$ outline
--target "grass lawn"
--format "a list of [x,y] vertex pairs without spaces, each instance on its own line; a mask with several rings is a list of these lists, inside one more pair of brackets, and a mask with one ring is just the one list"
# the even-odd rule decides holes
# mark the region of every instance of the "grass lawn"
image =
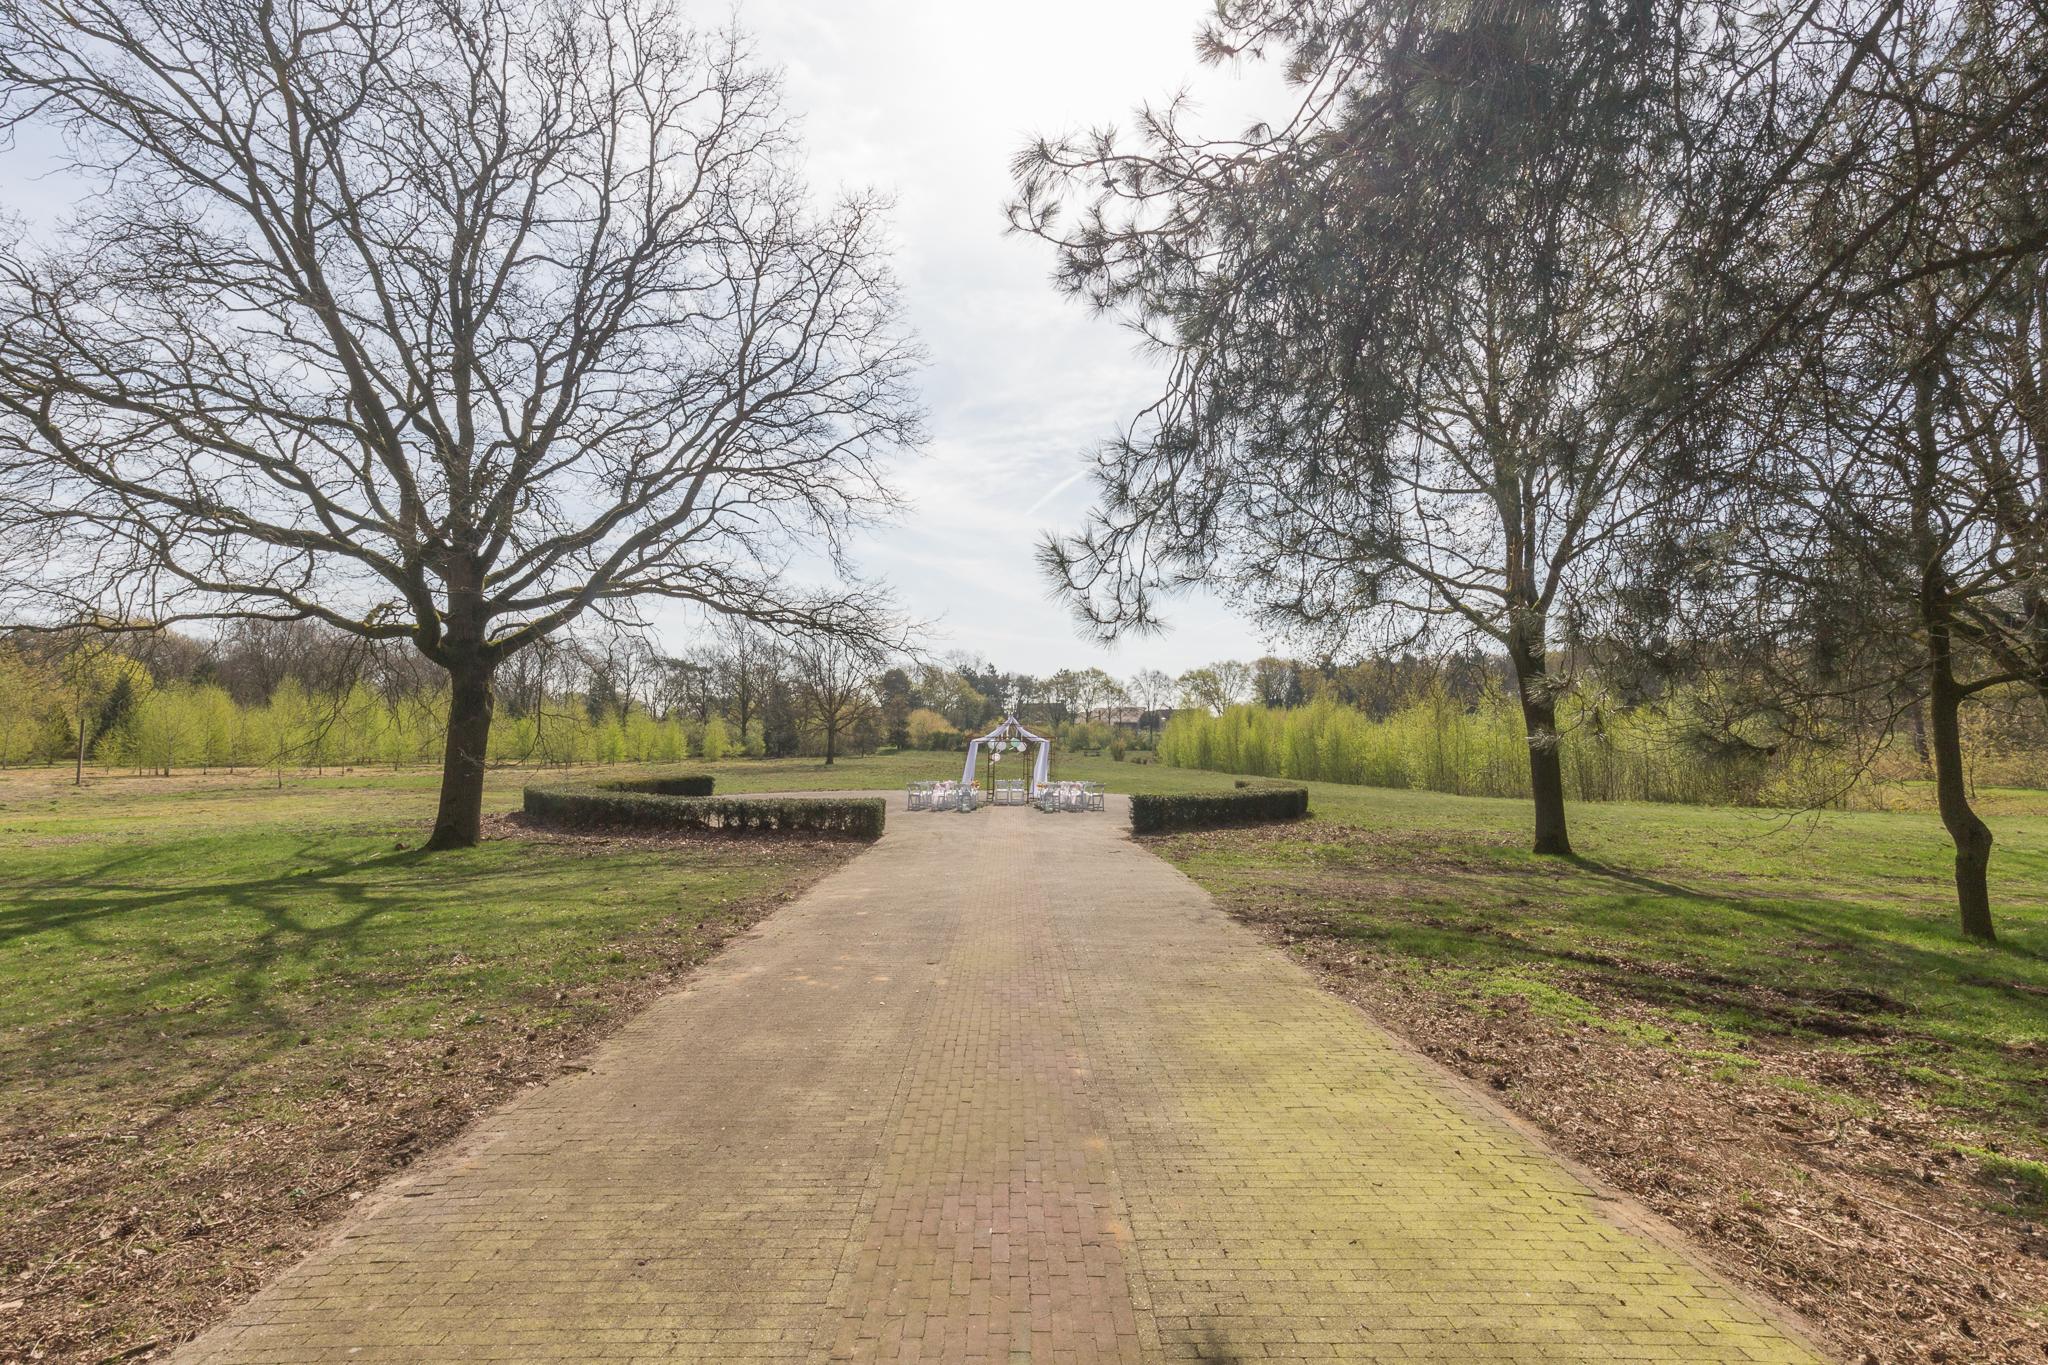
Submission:
[[2048,1355],[2048,968],[2048,792],[1981,792],[1980,806],[1998,836],[1991,881],[2001,943],[1979,947],[1956,930],[1947,839],[1932,813],[1830,813],[1811,819],[1740,810],[1617,804],[1573,807],[1574,861],[1528,854],[1525,803],[1311,784],[1314,818],[1302,825],[1175,836],[1148,841],[1233,910],[1407,1040],[1490,1089],[1567,1150],[1684,1227],[1734,1273],[1814,1319],[1852,1361],[2040,1361]]
[[[2048,1359],[2048,992],[2048,794],[1987,791],[1980,802],[1999,839],[1992,870],[2001,944],[1967,944],[1953,928],[1946,839],[1930,812],[1860,813],[1793,819],[1761,812],[1639,805],[1574,806],[1575,861],[1533,858],[1523,803],[1311,784],[1314,818],[1299,825],[1163,837],[1146,842],[1387,1026],[1495,1092],[1560,1144],[1682,1225],[1740,1276],[1815,1317],[1852,1360]],[[847,856],[847,845],[501,838],[462,854],[419,855],[438,774],[408,771],[305,778],[99,776],[75,791],[62,771],[0,774],[0,1358],[99,1359],[180,1337],[294,1258],[352,1198],[523,1084],[538,1081],[768,908]],[[959,774],[959,754],[905,754],[843,760],[731,761],[712,766],[722,792],[878,789]],[[1054,772],[1128,793],[1227,789],[1229,776],[1058,754]],[[494,772],[485,809],[514,811],[528,772]]]
[[1991,1122],[2038,1141],[2048,1117],[2048,792],[2003,794],[1992,806],[2000,837],[1991,879],[2002,941],[1984,948],[1959,936],[1951,903],[1950,851],[1938,822],[1930,815],[1839,813],[1801,820],[1742,810],[1625,804],[1580,806],[1573,811],[1578,860],[1564,863],[1525,852],[1521,803],[1318,785],[1311,795],[1317,821],[1292,836],[1179,841],[1166,847],[1189,873],[1235,900],[1281,897],[1316,908],[1319,930],[1481,999],[1520,996],[1534,1009],[1573,1021],[1600,1012],[1569,989],[1583,984],[1732,1040],[1801,1038],[1888,1069],[1932,1108],[1970,1123]]
[[[295,1257],[317,1229],[381,1176],[442,1140],[520,1084],[556,1075],[563,1061],[766,909],[850,855],[849,845],[505,839],[431,858],[416,851],[434,803],[431,773],[288,779],[282,790],[252,778],[103,778],[74,791],[65,772],[0,774],[0,1359],[100,1359],[179,1336]],[[493,775],[491,808],[517,804],[519,775]]]
[[[1529,810],[1524,802],[1310,783],[1313,819],[1299,825],[1162,837],[1146,842],[1390,1029],[1488,1089],[1573,1155],[1679,1224],[1733,1274],[1810,1317],[1851,1361],[2048,1360],[2048,959],[2048,792],[1983,790],[1977,804],[1997,835],[1991,883],[2002,942],[1989,948],[1964,940],[1954,924],[1950,845],[1931,808],[1796,817],[1774,812],[1639,804],[1575,805],[1573,861],[1528,854]],[[958,774],[960,756],[896,755],[836,764],[724,764],[720,787],[881,787]],[[1123,793],[1228,789],[1229,775],[1056,755],[1055,776],[1098,780]]]

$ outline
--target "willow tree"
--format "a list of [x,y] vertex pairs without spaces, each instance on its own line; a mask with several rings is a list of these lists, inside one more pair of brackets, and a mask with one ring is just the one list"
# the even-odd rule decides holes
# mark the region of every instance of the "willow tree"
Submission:
[[1673,323],[1670,184],[1689,63],[1672,57],[1683,36],[1673,5],[1263,2],[1224,6],[1204,45],[1215,59],[1273,52],[1302,92],[1289,121],[1220,143],[1189,136],[1179,107],[1146,112],[1136,146],[1111,134],[1034,146],[1019,158],[1014,224],[1056,244],[1060,286],[1130,320],[1172,361],[1165,393],[1096,457],[1099,510],[1085,532],[1046,544],[1042,559],[1085,623],[1107,637],[1154,625],[1161,599],[1196,582],[1216,585],[1284,631],[1316,634],[1325,653],[1366,631],[1477,633],[1511,659],[1527,733],[1537,852],[1570,853],[1559,750],[1557,645],[1597,580],[1606,553],[1653,497],[1647,455],[1656,407],[1643,398]]
[[698,33],[647,0],[0,0],[0,131],[38,124],[63,132],[80,201],[63,223],[0,241],[0,513],[16,617],[166,622],[204,618],[312,619],[371,640],[408,640],[449,679],[449,725],[434,848],[475,842],[496,669],[588,611],[619,617],[647,598],[676,599],[778,627],[866,640],[888,634],[886,602],[857,583],[806,590],[777,571],[799,547],[837,553],[843,529],[891,504],[879,462],[919,435],[913,366],[870,197],[815,206],[802,184],[776,81],[733,32]]

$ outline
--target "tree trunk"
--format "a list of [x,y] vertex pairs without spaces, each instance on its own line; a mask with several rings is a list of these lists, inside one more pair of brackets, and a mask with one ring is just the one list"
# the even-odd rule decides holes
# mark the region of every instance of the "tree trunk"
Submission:
[[81,709],[77,732],[77,746],[74,779],[74,786],[82,786],[82,771],[86,748],[86,729],[82,707]]
[[1564,800],[1560,740],[1556,726],[1556,700],[1548,671],[1542,619],[1533,607],[1519,610],[1510,633],[1510,654],[1515,671],[1528,745],[1534,820],[1533,852],[1544,855],[1571,857]]
[[837,726],[828,720],[825,727],[825,747],[824,762],[826,766],[832,766],[835,761],[837,730]]
[[1966,693],[1956,678],[1953,629],[1954,587],[1946,571],[1946,545],[1938,534],[1932,499],[1939,477],[1939,451],[1934,424],[1934,381],[1930,362],[1924,360],[1912,371],[1915,388],[1914,434],[1917,442],[1913,512],[1921,570],[1919,607],[1924,627],[1929,668],[1928,716],[1939,812],[1955,848],[1955,879],[1961,928],[1966,936],[1987,943],[1994,940],[1986,875],[1994,836],[1969,804],[1958,712]]
[[488,737],[494,710],[491,667],[471,658],[450,668],[451,688],[442,784],[436,824],[425,848],[431,850],[473,847],[479,840]]
[[1955,879],[1961,927],[1966,936],[1988,943],[1996,940],[1989,903],[1987,873],[1994,836],[1969,803],[1961,746],[1958,711],[1962,697],[1946,657],[1936,659],[1929,701],[1931,738],[1940,815],[1955,847]]
[[1555,704],[1547,699],[1533,701],[1525,691],[1522,707],[1529,744],[1531,784],[1534,809],[1534,853],[1570,857],[1572,850],[1568,836],[1563,787],[1561,755],[1555,721]]

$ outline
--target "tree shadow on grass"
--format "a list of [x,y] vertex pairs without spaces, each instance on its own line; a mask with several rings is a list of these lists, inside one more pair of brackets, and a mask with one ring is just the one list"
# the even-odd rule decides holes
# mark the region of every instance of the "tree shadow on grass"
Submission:
[[[272,978],[280,966],[320,955],[361,958],[364,935],[383,917],[419,907],[421,882],[403,875],[429,855],[413,850],[360,858],[307,844],[284,859],[293,870],[270,876],[168,887],[138,877],[146,852],[126,852],[99,860],[71,876],[44,881],[0,911],[0,950],[40,935],[61,934],[82,953],[133,968],[116,997],[94,1004],[83,1019],[22,1026],[18,1053],[45,1082],[101,1072],[110,1064],[138,1063],[166,1073],[185,1067],[198,1078],[154,1099],[173,1110],[202,1102],[240,1074],[298,1045],[335,997],[281,986]],[[197,938],[179,934],[177,917],[187,914],[217,917]],[[306,914],[308,892],[317,897],[313,915]],[[121,920],[124,933],[106,932]]]
[[[1593,975],[1646,1003],[1749,1018],[1765,1026],[1840,1037],[1881,1034],[1907,1016],[1977,1002],[1984,1010],[2033,1001],[2048,982],[2048,953],[2018,938],[2038,917],[2030,912],[1994,948],[1977,945],[1939,921],[1853,899],[1778,896],[1668,880],[1620,865],[1580,856],[1547,864],[1558,871],[1534,883],[1522,866],[1451,871],[1434,867],[1420,897],[1392,896],[1379,883],[1358,900],[1383,907],[1406,900],[1406,913],[1369,913],[1338,930],[1350,936],[1391,938],[1412,956],[1481,969],[1550,968]],[[1337,887],[1303,886],[1307,899],[1328,905]],[[2006,982],[1987,975],[1987,970],[2011,974]]]
[[1708,902],[1747,910],[1752,905],[1752,898],[1724,892],[1713,892],[1654,877],[1580,854],[1573,854],[1561,860],[1565,864],[1596,876],[1658,894]]
[[[72,876],[45,881],[0,913],[0,949],[34,936],[60,932],[79,946],[124,954],[151,952],[174,959],[180,955],[177,934],[123,935],[117,943],[96,931],[117,919],[133,924],[159,914],[237,912],[258,916],[265,927],[243,951],[259,969],[295,951],[300,956],[334,943],[352,948],[373,920],[416,903],[402,893],[417,882],[381,883],[378,876],[405,871],[430,856],[415,850],[363,857],[317,852],[303,845],[289,861],[293,870],[264,877],[169,886],[156,881],[119,879],[124,870],[132,874],[148,855],[138,852],[107,859]],[[322,909],[345,908],[349,912],[314,923],[295,918],[293,900],[318,887]],[[182,972],[137,983],[145,990],[175,981]]]

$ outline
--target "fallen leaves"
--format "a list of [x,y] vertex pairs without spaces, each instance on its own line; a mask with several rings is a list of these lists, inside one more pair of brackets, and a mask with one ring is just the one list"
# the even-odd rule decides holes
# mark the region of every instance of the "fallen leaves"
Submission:
[[[1867,990],[1839,989],[1799,996],[1658,963],[1630,963],[1607,954],[1582,963],[1557,950],[1543,982],[1594,1008],[1593,1019],[1561,1018],[1512,993],[1487,996],[1446,980],[1434,964],[1387,949],[1364,949],[1342,932],[1338,916],[1385,906],[1386,915],[1442,932],[1502,935],[1501,926],[1442,908],[1445,883],[1468,859],[1418,850],[1415,843],[1336,825],[1289,829],[1290,847],[1263,856],[1257,831],[1178,836],[1161,850],[1178,859],[1213,856],[1233,869],[1209,887],[1233,914],[1310,966],[1329,988],[1541,1128],[1555,1144],[1680,1227],[1735,1276],[1808,1317],[1849,1359],[1871,1364],[2048,1362],[2048,1235],[1978,1182],[1955,1150],[1959,1134],[1902,1088],[1893,1069],[1862,1063],[1827,1037],[1879,1042],[1903,1006]],[[1670,988],[1723,994],[1759,1014],[1807,1029],[1760,1033],[1733,1045],[1611,985],[1633,975],[1658,988],[1643,994],[1662,1001]],[[1273,875],[1300,858],[1305,840],[1314,863],[1312,879]]]

